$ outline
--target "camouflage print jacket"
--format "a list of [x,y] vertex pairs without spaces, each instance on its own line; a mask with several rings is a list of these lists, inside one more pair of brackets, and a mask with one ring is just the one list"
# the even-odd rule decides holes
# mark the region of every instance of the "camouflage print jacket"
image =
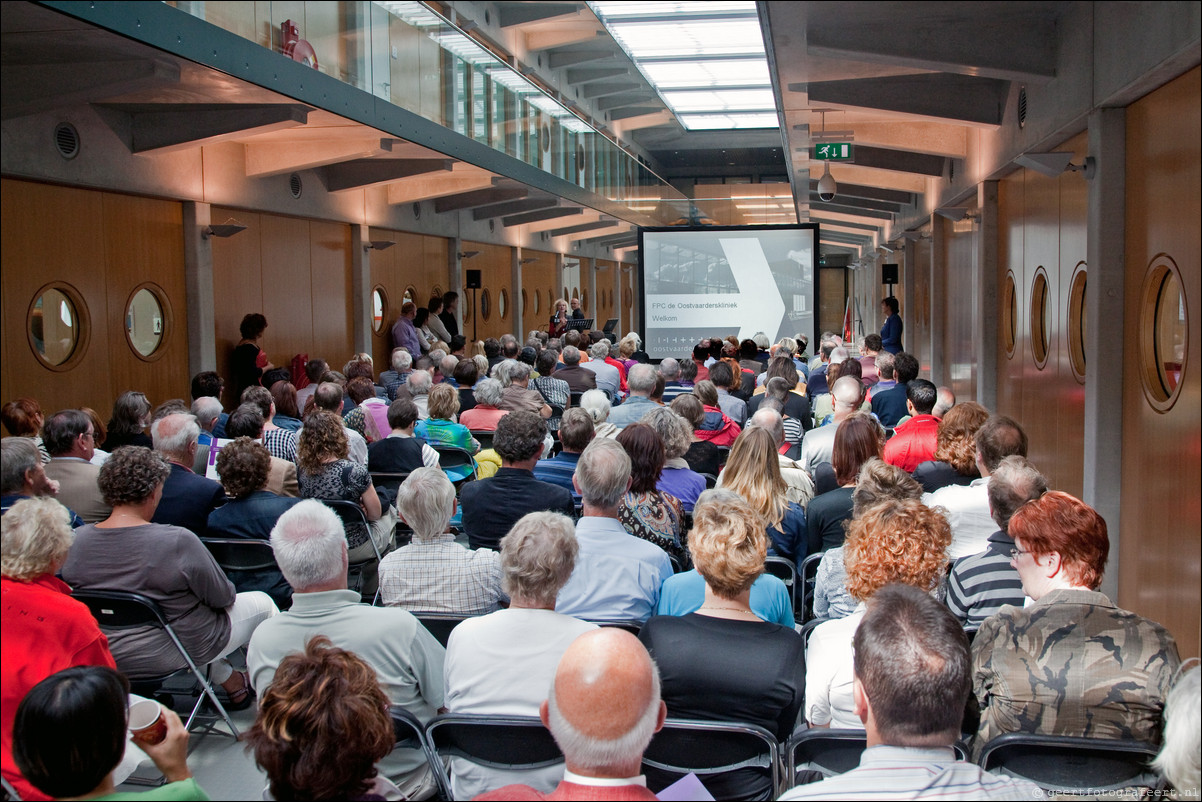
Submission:
[[1174,639],[1161,625],[1117,607],[1103,593],[1074,589],[1054,590],[1027,608],[1006,606],[982,624],[973,643],[973,689],[981,709],[980,725],[973,748],[975,758],[990,739],[1009,731],[1113,739],[1134,739],[1158,745],[1164,699],[1180,661]]

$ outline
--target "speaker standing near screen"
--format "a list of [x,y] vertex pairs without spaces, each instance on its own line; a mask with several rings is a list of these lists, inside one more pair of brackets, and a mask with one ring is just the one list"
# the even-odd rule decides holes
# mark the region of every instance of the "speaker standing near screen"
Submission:
[[548,332],[550,337],[562,337],[567,329],[567,323],[569,319],[568,302],[562,299],[558,299],[555,304],[554,311],[549,321]]
[[903,350],[901,340],[903,329],[903,324],[899,314],[899,304],[896,297],[890,296],[881,301],[881,310],[885,320],[880,332],[882,340],[882,349],[892,354],[897,354]]

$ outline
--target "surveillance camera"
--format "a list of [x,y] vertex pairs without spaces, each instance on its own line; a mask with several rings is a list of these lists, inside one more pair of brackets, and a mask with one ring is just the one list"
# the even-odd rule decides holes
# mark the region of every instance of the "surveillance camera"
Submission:
[[837,191],[837,185],[830,173],[828,168],[826,173],[820,178],[817,184],[818,195],[821,201],[828,202],[834,199]]

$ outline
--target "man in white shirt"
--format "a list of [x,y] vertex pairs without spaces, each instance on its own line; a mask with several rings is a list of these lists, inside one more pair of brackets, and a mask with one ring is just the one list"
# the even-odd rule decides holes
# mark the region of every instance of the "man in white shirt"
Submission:
[[[501,542],[502,586],[511,599],[509,608],[463,621],[450,633],[445,664],[446,708],[453,713],[513,715],[537,715],[564,652],[577,637],[598,627],[554,611],[557,594],[572,574],[578,549],[571,519],[557,512],[533,512],[520,519]],[[563,776],[562,764],[529,771],[492,769],[453,757],[451,764],[454,798],[468,800],[488,790],[519,782],[546,793],[552,790]]]
[[1028,438],[1019,424],[1007,416],[992,416],[976,433],[976,463],[981,476],[966,486],[952,485],[923,495],[922,502],[928,506],[942,508],[952,529],[953,539],[947,551],[948,558],[954,560],[979,553],[988,548],[988,539],[997,529],[990,510],[988,496],[989,477],[1005,457],[1015,455],[1026,457],[1028,448]]
[[667,553],[657,546],[628,534],[618,519],[618,507],[631,482],[631,461],[622,445],[609,438],[596,438],[587,446],[580,458],[572,481],[582,497],[583,515],[575,527],[579,548],[575,571],[559,594],[556,608],[558,612],[587,620],[610,621],[634,620],[645,621],[655,610],[663,581],[673,573]]

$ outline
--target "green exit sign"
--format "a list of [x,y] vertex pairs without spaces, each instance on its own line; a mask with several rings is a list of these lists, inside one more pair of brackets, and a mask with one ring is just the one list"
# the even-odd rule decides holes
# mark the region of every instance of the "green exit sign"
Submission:
[[815,144],[812,148],[812,158],[816,160],[851,160],[853,151],[852,144],[844,142],[841,143],[835,142]]

